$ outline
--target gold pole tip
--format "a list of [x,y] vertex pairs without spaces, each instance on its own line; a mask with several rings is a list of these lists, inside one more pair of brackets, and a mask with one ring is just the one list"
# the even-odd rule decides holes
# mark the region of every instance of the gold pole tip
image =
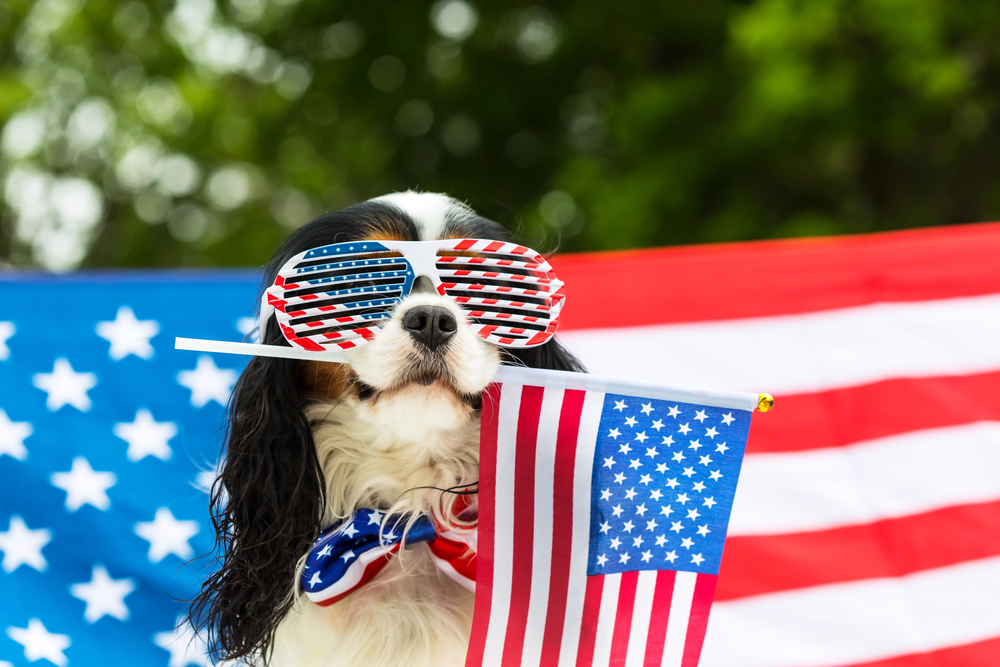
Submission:
[[773,408],[774,404],[774,400],[772,396],[766,393],[759,394],[759,399],[757,409],[761,412],[768,412]]

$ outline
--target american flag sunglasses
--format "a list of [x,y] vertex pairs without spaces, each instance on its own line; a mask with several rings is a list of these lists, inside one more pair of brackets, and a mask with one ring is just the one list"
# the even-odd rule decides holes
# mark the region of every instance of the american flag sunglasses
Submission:
[[273,313],[286,341],[300,349],[317,352],[358,347],[373,338],[377,329],[391,318],[394,307],[412,291],[418,277],[427,277],[438,294],[454,301],[464,311],[472,331],[494,345],[511,348],[530,347],[545,343],[553,336],[564,301],[563,283],[555,277],[551,266],[538,252],[514,243],[479,239],[450,239],[438,241],[397,241],[385,240],[338,243],[310,249],[291,258],[278,272],[273,284],[262,295],[261,328]]

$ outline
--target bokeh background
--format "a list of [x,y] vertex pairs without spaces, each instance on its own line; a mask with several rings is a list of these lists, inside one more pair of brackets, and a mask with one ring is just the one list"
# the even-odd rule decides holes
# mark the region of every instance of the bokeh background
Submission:
[[389,191],[411,188],[448,192],[521,232],[524,241],[540,249],[573,251],[869,231],[996,219],[999,208],[1000,3],[993,0],[660,0],[619,0],[613,3],[444,0],[435,3],[313,0],[0,1],[0,262],[7,267],[203,266],[261,264],[287,232],[321,212]]

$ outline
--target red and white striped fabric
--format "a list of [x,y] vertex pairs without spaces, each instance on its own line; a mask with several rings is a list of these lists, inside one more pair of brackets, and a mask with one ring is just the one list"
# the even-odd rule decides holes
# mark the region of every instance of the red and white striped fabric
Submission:
[[840,238],[797,240],[567,256],[552,262],[570,294],[559,331],[564,341],[596,373],[642,382],[770,392],[777,397],[775,412],[755,419],[736,499],[701,663],[702,667],[990,667],[1000,666],[1000,224],[986,224]]

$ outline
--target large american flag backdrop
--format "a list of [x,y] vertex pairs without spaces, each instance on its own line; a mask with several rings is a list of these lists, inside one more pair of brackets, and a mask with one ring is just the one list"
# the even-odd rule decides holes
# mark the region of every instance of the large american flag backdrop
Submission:
[[[556,257],[552,265],[568,287],[562,335],[593,372],[642,383],[770,392],[776,396],[776,411],[756,418],[742,469],[700,663],[704,667],[996,667],[1000,659],[1000,225],[989,224],[846,238],[784,241]],[[203,486],[211,478],[221,438],[222,405],[242,364],[241,358],[172,350],[174,336],[238,340],[247,328],[258,278],[252,273],[164,273],[45,276],[9,273],[0,277],[0,598],[0,665],[104,665],[114,662],[179,667],[210,664],[177,619],[209,562],[184,562],[211,549]]]

